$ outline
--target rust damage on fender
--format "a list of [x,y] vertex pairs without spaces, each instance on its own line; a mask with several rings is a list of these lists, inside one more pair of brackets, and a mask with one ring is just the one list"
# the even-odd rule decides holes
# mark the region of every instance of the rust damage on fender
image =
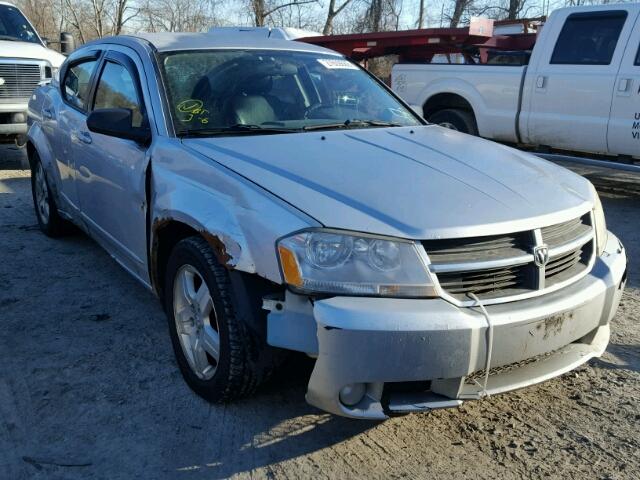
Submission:
[[225,243],[216,235],[212,234],[205,230],[201,230],[200,233],[205,239],[208,242],[217,258],[218,262],[226,268],[231,269],[235,268],[236,262],[231,254],[227,250]]
[[[150,247],[149,264],[150,276],[155,292],[160,295],[162,289],[162,285],[159,276],[160,272],[159,265],[159,237],[158,232],[170,224],[174,222],[184,223],[172,217],[159,217],[153,221],[152,228],[152,242]],[[234,269],[237,263],[233,256],[229,253],[227,245],[217,236],[203,229],[197,231],[207,242],[211,247],[216,258],[221,265],[230,270]],[[237,248],[239,251],[240,247],[238,244]]]

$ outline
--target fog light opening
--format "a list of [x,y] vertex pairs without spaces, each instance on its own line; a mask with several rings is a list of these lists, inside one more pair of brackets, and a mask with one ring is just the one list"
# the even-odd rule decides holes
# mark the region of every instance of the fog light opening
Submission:
[[366,385],[363,383],[357,383],[353,384],[349,384],[342,388],[340,392],[339,397],[340,401],[346,406],[353,406],[357,404],[361,401],[364,396],[366,392]]

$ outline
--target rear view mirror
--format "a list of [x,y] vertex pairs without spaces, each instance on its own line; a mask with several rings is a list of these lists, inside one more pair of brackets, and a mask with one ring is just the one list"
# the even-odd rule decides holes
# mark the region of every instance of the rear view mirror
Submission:
[[148,144],[151,139],[151,133],[146,120],[141,127],[133,127],[132,122],[133,115],[131,109],[119,108],[110,108],[108,109],[98,109],[91,112],[87,119],[87,126],[90,131],[101,134],[135,141],[141,144]]

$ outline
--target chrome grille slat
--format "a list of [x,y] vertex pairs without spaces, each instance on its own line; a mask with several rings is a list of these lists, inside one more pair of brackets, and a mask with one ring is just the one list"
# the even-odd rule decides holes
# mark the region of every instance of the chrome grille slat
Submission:
[[570,221],[542,228],[541,231],[543,242],[552,248],[569,243],[583,237],[591,232],[591,226],[585,223],[583,218],[578,218]]
[[28,99],[34,90],[42,79],[42,72],[41,65],[36,63],[0,63],[0,77],[4,79],[4,84],[0,86],[0,99],[14,99],[19,100]]
[[[422,242],[430,261],[430,269],[437,277],[440,287],[445,293],[462,302],[471,300],[468,294],[473,293],[482,299],[499,300],[534,294],[555,286],[561,286],[585,273],[593,258],[595,250],[591,213],[571,220],[538,229],[510,234],[447,240],[430,240]],[[549,257],[546,265],[534,263],[534,249],[538,246],[548,246]]]

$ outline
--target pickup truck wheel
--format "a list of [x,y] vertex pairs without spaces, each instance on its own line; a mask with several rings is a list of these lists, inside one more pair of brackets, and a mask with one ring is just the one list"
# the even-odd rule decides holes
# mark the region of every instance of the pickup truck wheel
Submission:
[[436,124],[446,128],[473,135],[478,135],[477,127],[474,115],[470,112],[464,110],[454,109],[444,109],[433,114],[427,119],[431,123]]
[[71,227],[69,222],[60,217],[46,177],[46,173],[37,154],[34,154],[31,163],[31,179],[32,193],[36,216],[39,227],[43,233],[50,237],[58,237],[68,233]]
[[250,394],[265,380],[269,377],[276,363],[270,361],[270,347],[255,335],[235,313],[233,292],[227,270],[219,264],[211,248],[202,237],[190,237],[179,242],[171,253],[167,267],[164,300],[169,323],[169,330],[176,359],[184,379],[193,391],[210,402],[222,403]]

